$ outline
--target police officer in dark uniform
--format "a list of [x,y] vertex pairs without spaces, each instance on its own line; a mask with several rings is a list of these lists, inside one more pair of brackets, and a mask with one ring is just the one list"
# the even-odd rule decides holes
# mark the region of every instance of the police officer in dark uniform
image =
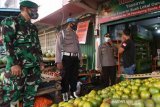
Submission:
[[100,45],[98,49],[97,62],[97,66],[98,70],[102,71],[102,75],[103,85],[104,87],[108,87],[110,85],[114,85],[116,82],[116,59],[115,57],[117,53],[117,49],[112,42],[109,36],[111,36],[107,33],[106,32],[104,39],[104,43]]
[[[78,39],[75,31],[76,25],[76,20],[73,18],[68,18],[67,21],[67,25],[66,29],[61,30],[58,36],[57,37],[56,46],[56,50],[55,61],[57,64],[57,68],[61,70],[62,72],[62,81],[61,81],[63,101],[67,101],[69,96],[68,93],[69,91],[71,92],[70,97],[70,98],[74,98],[78,97],[75,92],[77,88],[76,89],[77,84],[77,80],[79,72],[78,71],[79,67],[79,63],[81,66],[83,64],[82,60],[82,56]],[[79,62],[80,60],[80,63]],[[69,89],[70,87],[70,90]]]
[[44,65],[42,62],[42,53],[40,44],[38,36],[38,31],[36,27],[36,26],[31,23],[31,19],[37,19],[38,17],[38,12],[37,14],[38,9],[38,5],[36,3],[29,1],[24,1],[20,2],[20,9],[21,11],[18,17],[9,17],[3,20],[1,24],[2,24],[2,34],[5,50],[6,48],[7,55],[7,59],[6,70],[4,76],[4,85],[3,89],[4,89],[3,103],[0,107],[10,107],[10,103],[15,102],[21,98],[22,98],[23,103],[23,107],[33,107],[34,103],[34,100],[36,95],[37,89],[41,80],[40,79],[40,70],[44,70]]

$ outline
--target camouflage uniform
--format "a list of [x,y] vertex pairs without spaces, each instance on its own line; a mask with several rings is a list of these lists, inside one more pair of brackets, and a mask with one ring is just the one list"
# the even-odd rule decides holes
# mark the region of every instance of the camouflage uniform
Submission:
[[[34,103],[34,98],[36,94],[38,86],[41,80],[40,79],[40,69],[39,65],[42,60],[42,53],[38,36],[38,31],[35,25],[33,25],[30,21],[26,21],[23,16],[19,15],[18,17],[10,17],[3,20],[1,24],[2,24],[2,35],[4,44],[7,54],[7,62],[4,83],[5,84],[3,88],[5,92],[5,93],[3,97],[4,102],[8,102],[12,101],[12,102],[16,101],[20,98],[22,97],[23,101],[23,107],[32,107]],[[21,76],[17,76],[11,75],[11,67],[14,65],[20,65],[22,69],[22,73]]]

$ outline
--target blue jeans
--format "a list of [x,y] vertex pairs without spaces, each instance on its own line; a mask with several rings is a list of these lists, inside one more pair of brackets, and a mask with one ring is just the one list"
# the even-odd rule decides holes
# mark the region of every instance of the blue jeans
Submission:
[[130,67],[126,68],[124,68],[124,73],[129,75],[133,75],[135,70],[135,64],[131,65]]

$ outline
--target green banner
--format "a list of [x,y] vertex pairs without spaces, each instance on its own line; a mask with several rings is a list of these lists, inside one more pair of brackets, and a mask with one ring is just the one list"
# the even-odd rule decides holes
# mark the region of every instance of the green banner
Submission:
[[119,19],[129,17],[143,14],[152,12],[157,11],[159,11],[160,9],[160,0],[108,0],[108,1],[102,4],[99,8],[99,12],[102,17],[99,21],[101,22],[99,23],[102,23],[110,21]]

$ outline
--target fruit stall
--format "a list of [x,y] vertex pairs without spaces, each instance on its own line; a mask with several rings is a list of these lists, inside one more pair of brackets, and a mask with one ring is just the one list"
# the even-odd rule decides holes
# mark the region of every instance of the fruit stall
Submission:
[[52,50],[48,50],[44,52],[43,53],[43,61],[46,65],[47,66],[53,66],[55,62],[55,52],[51,51]]
[[160,78],[160,72],[154,72],[150,73],[140,74],[128,75],[124,75],[124,78],[129,79],[138,79],[149,78],[153,77],[151,78]]
[[148,78],[146,79],[141,80],[139,79],[132,79],[123,81],[115,85],[99,90],[93,90],[89,92],[89,93],[85,95],[75,99],[71,99],[67,102],[61,102],[57,104],[53,104],[50,106],[48,107],[159,107],[160,105],[160,79],[158,78]]
[[54,67],[46,67],[48,68],[44,68],[46,69],[42,71],[41,75],[42,83],[40,84],[39,91],[37,94],[37,96],[42,95],[47,93],[51,93],[52,92],[61,90],[60,80],[61,81],[60,71],[58,70]]

